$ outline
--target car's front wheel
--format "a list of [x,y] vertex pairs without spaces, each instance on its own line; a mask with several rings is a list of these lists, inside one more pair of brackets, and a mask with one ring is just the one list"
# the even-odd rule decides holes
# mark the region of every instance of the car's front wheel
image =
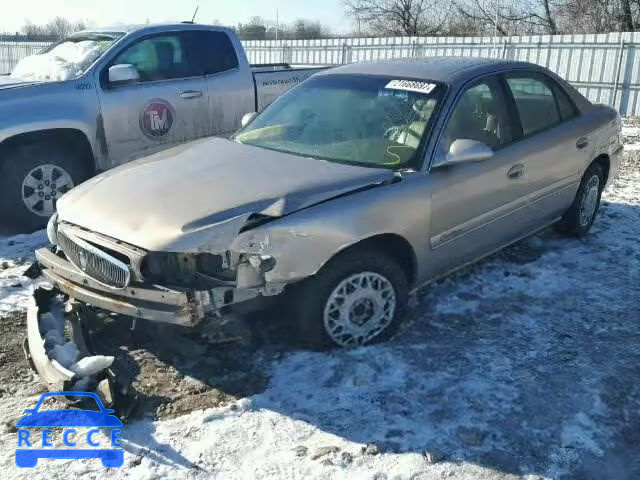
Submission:
[[595,220],[600,205],[601,197],[605,184],[604,173],[602,167],[599,163],[593,163],[588,168],[582,179],[575,198],[571,206],[555,226],[557,231],[564,234],[573,235],[580,237],[586,235],[589,231]]
[[395,333],[405,313],[408,295],[408,283],[406,274],[397,262],[384,253],[374,249],[359,250],[352,249],[335,257],[314,276],[292,287],[289,293],[289,301],[293,308],[293,314],[291,320],[295,323],[298,336],[297,342],[308,348],[319,349],[334,347],[356,347],[386,340]]

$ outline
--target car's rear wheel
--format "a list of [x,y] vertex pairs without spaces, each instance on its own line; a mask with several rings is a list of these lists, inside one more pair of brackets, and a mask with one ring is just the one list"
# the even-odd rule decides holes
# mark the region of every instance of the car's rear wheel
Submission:
[[305,347],[318,350],[333,347],[356,347],[386,340],[392,336],[399,326],[406,310],[408,294],[408,284],[406,275],[398,263],[384,253],[374,249],[365,249],[361,251],[352,249],[335,257],[314,276],[292,286],[288,294],[298,337],[296,343]]
[[26,230],[32,230],[44,227],[48,219],[55,211],[57,200],[66,192],[86,179],[89,173],[86,164],[78,153],[57,144],[36,143],[27,145],[9,147],[4,150],[0,159],[0,222],[6,226],[17,227]]
[[582,179],[575,198],[571,206],[555,226],[556,230],[561,233],[580,237],[586,235],[591,228],[595,220],[600,204],[602,192],[604,188],[604,173],[602,167],[599,163],[593,163],[588,168]]

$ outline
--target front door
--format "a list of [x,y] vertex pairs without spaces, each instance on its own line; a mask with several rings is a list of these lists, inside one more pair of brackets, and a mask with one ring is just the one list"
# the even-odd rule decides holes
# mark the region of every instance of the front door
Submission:
[[[106,145],[112,165],[120,164],[174,145],[207,135],[209,123],[206,86],[202,70],[196,58],[187,32],[170,32],[146,37],[136,40],[115,56],[100,73],[99,92]],[[136,67],[140,75],[139,80],[133,84],[119,85],[110,84],[108,78],[108,67],[120,64],[129,64]]]
[[514,139],[513,116],[509,110],[504,88],[498,77],[488,77],[467,88],[458,99],[440,138],[435,157],[443,157],[455,140],[468,139],[481,142],[493,148],[494,154],[490,159],[473,163],[458,164],[432,168],[430,174],[433,185],[431,200],[430,245],[433,252],[429,275],[438,275],[488,253],[517,238],[522,232],[525,220],[519,212],[527,190],[527,175],[517,155]]

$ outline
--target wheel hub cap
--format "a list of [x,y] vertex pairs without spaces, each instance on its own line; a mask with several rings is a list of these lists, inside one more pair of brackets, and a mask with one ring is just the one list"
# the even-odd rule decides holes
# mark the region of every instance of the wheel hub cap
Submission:
[[38,216],[47,217],[51,216],[55,211],[55,206],[58,198],[75,186],[73,180],[67,171],[60,167],[55,165],[41,165],[31,170],[25,177],[22,184],[22,199],[25,205],[30,212]]
[[372,272],[364,272],[352,275],[340,282],[330,295],[325,306],[323,318],[326,332],[335,343],[341,346],[350,347],[363,345],[378,335],[390,325],[393,320],[396,306],[396,296],[395,291],[390,281],[383,276]]
[[579,216],[580,223],[583,227],[588,225],[592,221],[596,211],[598,200],[600,185],[600,180],[598,176],[595,175],[590,178],[584,191],[581,200]]

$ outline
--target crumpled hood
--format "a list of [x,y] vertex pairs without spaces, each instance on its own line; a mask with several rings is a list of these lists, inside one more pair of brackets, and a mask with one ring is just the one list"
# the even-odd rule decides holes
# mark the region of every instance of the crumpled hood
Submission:
[[77,187],[60,199],[57,205],[60,219],[148,250],[157,251],[197,251],[215,243],[214,237],[219,237],[218,244],[229,244],[252,213],[279,217],[357,189],[390,181],[395,177],[390,170],[345,165],[272,151],[217,138],[211,138],[179,146],[106,172]]

